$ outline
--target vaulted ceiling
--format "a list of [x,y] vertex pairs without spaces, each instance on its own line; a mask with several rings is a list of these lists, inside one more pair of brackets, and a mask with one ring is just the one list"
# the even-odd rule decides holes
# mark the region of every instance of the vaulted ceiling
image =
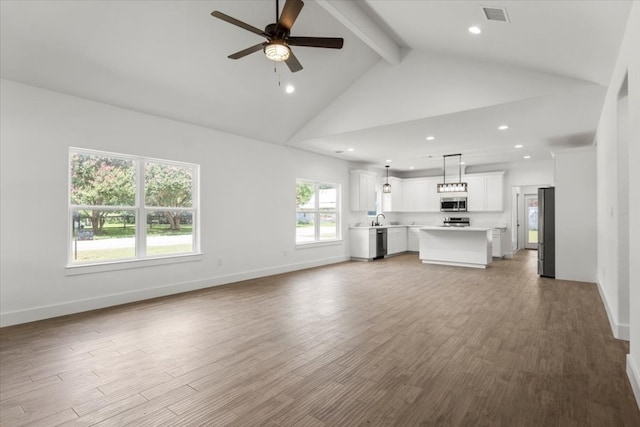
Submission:
[[[478,1],[308,0],[293,28],[292,36],[344,37],[343,50],[296,47],[292,48],[305,69],[293,74],[284,64],[271,62],[258,52],[239,60],[227,60],[227,55],[263,41],[260,37],[210,16],[215,9],[260,28],[275,21],[275,1],[0,1],[0,71],[3,78],[167,118],[175,119],[276,144],[283,144],[349,160],[380,165],[391,159],[394,170],[425,169],[440,167],[443,154],[462,153],[467,165],[520,161],[527,155],[534,159],[549,158],[551,151],[592,144],[604,97],[628,17],[631,1],[496,1],[489,6],[505,8],[510,22],[487,21]],[[483,32],[472,36],[467,29],[476,24]],[[296,90],[288,95],[283,88],[292,83]],[[505,123],[509,129],[498,130]]]

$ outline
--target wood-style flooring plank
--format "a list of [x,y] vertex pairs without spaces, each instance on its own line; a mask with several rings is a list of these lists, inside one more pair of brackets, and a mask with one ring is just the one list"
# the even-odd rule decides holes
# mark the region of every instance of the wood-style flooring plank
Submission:
[[513,259],[495,260],[487,270],[421,264],[414,253],[368,263],[350,262],[261,278],[183,294],[0,329],[0,426],[64,425],[133,426],[369,426],[391,425],[414,426],[640,426],[640,415],[624,369],[628,343],[614,339],[596,285],[537,277],[535,251],[520,251]]

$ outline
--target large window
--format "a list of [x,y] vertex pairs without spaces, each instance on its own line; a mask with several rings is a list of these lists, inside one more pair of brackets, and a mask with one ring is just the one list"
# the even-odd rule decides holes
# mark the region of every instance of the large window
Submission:
[[71,148],[70,153],[69,216],[70,229],[69,254],[69,264],[97,264],[116,261],[164,257],[196,253],[198,249],[197,234],[198,215],[197,190],[198,165],[143,158],[111,153],[93,151]]
[[340,186],[336,184],[322,183],[302,180],[298,180],[296,191],[296,243],[301,244],[336,240],[340,239],[339,215],[340,211]]

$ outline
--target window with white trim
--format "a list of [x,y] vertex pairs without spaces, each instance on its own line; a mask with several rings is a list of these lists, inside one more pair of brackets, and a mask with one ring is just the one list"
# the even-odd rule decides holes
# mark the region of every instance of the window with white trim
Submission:
[[68,246],[69,265],[110,263],[121,261],[180,256],[199,252],[198,241],[198,187],[199,165],[74,148],[69,148],[69,219],[70,229]]
[[340,185],[304,180],[297,180],[296,185],[296,244],[301,244],[341,240],[340,225]]

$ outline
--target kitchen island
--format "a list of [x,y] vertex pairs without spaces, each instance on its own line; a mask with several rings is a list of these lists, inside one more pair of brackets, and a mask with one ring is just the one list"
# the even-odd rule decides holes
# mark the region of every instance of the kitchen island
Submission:
[[485,268],[492,262],[492,233],[490,228],[472,227],[452,227],[434,226],[420,228],[420,243],[419,258],[424,263],[480,268]]

